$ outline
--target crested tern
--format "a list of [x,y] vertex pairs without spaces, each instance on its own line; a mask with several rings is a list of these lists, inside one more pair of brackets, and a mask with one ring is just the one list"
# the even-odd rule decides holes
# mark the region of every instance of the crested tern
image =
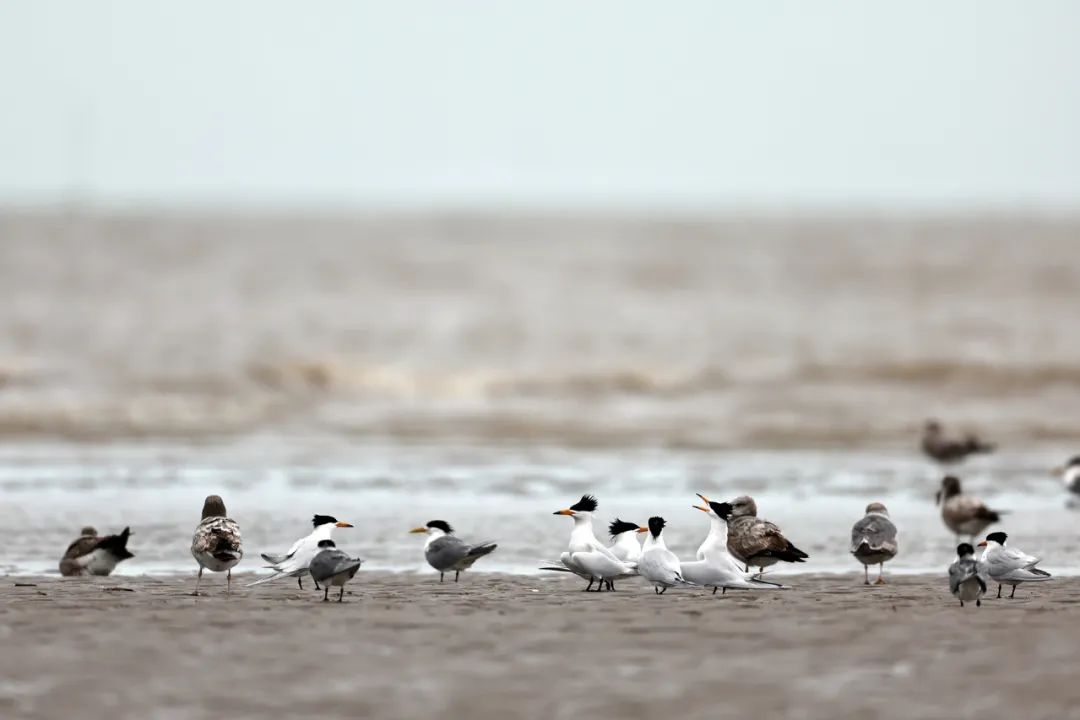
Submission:
[[454,530],[447,522],[440,520],[431,520],[424,526],[411,529],[410,533],[423,533],[427,535],[424,547],[425,560],[440,573],[440,582],[442,582],[446,572],[455,571],[454,581],[458,581],[460,573],[468,569],[480,558],[494,551],[498,547],[496,543],[488,541],[472,545],[467,544],[453,534]]

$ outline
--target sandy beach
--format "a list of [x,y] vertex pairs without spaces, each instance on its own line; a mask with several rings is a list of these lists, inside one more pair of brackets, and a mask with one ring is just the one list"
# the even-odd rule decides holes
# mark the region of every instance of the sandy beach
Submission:
[[441,586],[432,575],[361,573],[343,604],[318,602],[318,594],[286,584],[239,589],[231,598],[224,595],[224,577],[210,577],[208,597],[191,598],[192,578],[123,577],[69,580],[44,577],[5,578],[0,586],[0,715],[15,720],[54,718],[254,718],[343,717],[556,718],[587,717],[652,718],[660,716],[806,718],[986,717],[1080,718],[1080,688],[1072,681],[1080,586],[1069,578],[1018,591],[1016,600],[986,600],[981,608],[960,608],[948,594],[943,576],[895,577],[887,586],[866,588],[853,576],[792,576],[793,590],[775,593],[712,595],[690,590],[657,596],[640,581],[626,582],[614,594],[584,594],[575,579],[475,573]]

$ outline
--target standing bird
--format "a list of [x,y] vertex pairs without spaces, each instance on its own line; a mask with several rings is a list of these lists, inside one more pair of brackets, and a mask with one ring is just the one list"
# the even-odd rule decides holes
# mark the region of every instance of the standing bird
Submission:
[[352,579],[363,562],[360,558],[352,558],[342,551],[337,549],[333,540],[325,539],[318,542],[319,551],[312,560],[309,567],[310,574],[316,583],[321,583],[324,590],[324,602],[328,602],[328,592],[331,585],[342,588],[339,594],[339,603],[343,601],[344,587],[347,582]]
[[1062,467],[1056,468],[1053,472],[1061,477],[1064,486],[1067,491],[1074,495],[1080,495],[1080,456],[1074,456]]
[[593,514],[599,505],[597,499],[591,495],[584,495],[580,500],[569,508],[556,511],[552,514],[570,516],[574,521],[574,526],[571,532],[568,550],[560,555],[560,561],[566,569],[590,581],[585,591],[590,591],[594,582],[599,582],[598,592],[602,591],[606,582],[636,574],[636,562],[622,560],[596,538],[593,528]]
[[949,568],[949,584],[951,593],[960,600],[962,608],[965,602],[975,601],[977,607],[981,605],[981,598],[985,593],[987,588],[985,580],[981,574],[983,569],[974,557],[975,550],[969,543],[961,543],[957,548],[958,559]]
[[697,560],[681,563],[682,576],[685,580],[704,587],[712,587],[714,595],[721,588],[726,595],[726,589],[786,589],[782,585],[762,580],[743,570],[727,550],[727,520],[731,512],[731,504],[709,501],[705,496],[697,494],[707,505],[693,507],[706,513],[710,520],[710,530],[706,538],[697,551]]
[[872,502],[866,508],[864,517],[854,524],[851,535],[851,552],[857,560],[864,565],[864,578],[866,586],[870,584],[868,577],[868,567],[873,564],[879,564],[879,575],[875,584],[885,584],[883,577],[883,563],[894,558],[898,551],[896,526],[890,520],[886,507],[882,503]]
[[661,517],[654,516],[649,519],[648,532],[637,568],[638,574],[652,584],[656,594],[663,594],[667,588],[679,585],[696,586],[695,584],[684,579],[682,575],[680,560],[667,548],[661,534],[667,522]]
[[958,538],[962,535],[966,535],[972,540],[990,525],[999,521],[1003,511],[995,511],[988,508],[982,500],[962,492],[960,480],[952,475],[943,478],[940,488],[936,495],[936,503],[941,505],[941,513],[944,523]]
[[440,582],[443,582],[444,572],[455,571],[455,582],[457,582],[461,571],[467,570],[480,558],[494,551],[497,547],[496,543],[488,541],[474,545],[469,545],[453,535],[454,529],[443,520],[431,520],[425,526],[412,529],[409,533],[426,533],[428,537],[424,546],[425,557],[428,563],[440,573]]
[[198,596],[203,570],[208,569],[215,572],[227,571],[227,593],[231,595],[231,570],[242,558],[242,544],[239,526],[235,521],[227,517],[225,505],[221,497],[212,494],[205,499],[202,514],[202,518],[193,535],[191,551],[199,566],[197,584],[193,595]]
[[[295,542],[288,552],[283,555],[262,554],[261,557],[270,564],[268,567],[275,571],[271,576],[251,582],[248,586],[260,585],[284,577],[297,577],[299,588],[303,589],[302,576],[308,573],[310,562],[319,551],[319,541],[332,539],[332,533],[337,527],[350,528],[354,526],[327,515],[314,515],[312,522],[314,528],[311,533]],[[317,580],[315,582],[316,589],[320,589]]]
[[131,532],[127,526],[119,535],[98,536],[95,528],[88,526],[82,529],[79,537],[69,545],[58,566],[62,576],[81,576],[85,575],[108,576],[119,562],[135,556],[127,550],[127,542]]
[[979,543],[979,547],[985,547],[981,560],[990,578],[999,584],[997,598],[1001,597],[1001,584],[1010,584],[1012,588],[1009,598],[1014,598],[1016,586],[1023,582],[1039,582],[1051,579],[1051,574],[1034,566],[1041,560],[1018,549],[1004,547],[1008,536],[1003,532],[996,532],[988,535],[984,541]]
[[[617,518],[609,524],[609,533],[612,539],[609,549],[614,556],[625,563],[637,563],[641,555],[641,544],[638,540],[638,535],[645,530],[636,524]],[[613,580],[607,580],[607,586],[609,590],[614,591]]]
[[757,509],[755,501],[749,496],[741,496],[729,502],[732,509],[728,521],[728,531],[727,546],[730,553],[744,565],[747,573],[751,565],[759,567],[759,571],[779,561],[798,563],[804,562],[809,556],[787,540],[775,524],[757,517]]
[[982,442],[975,436],[970,434],[962,438],[951,438],[946,435],[941,424],[935,420],[928,420],[925,425],[920,447],[926,455],[939,462],[948,464],[964,460],[968,455],[982,453],[992,453],[996,445]]

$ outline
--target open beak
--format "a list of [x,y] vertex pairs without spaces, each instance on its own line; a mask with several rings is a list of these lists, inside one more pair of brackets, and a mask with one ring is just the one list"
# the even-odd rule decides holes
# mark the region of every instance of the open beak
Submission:
[[411,534],[424,533],[428,532],[426,527],[417,527],[412,529],[408,532]]
[[987,546],[987,542],[985,541],[981,541],[983,542],[979,542],[977,546],[980,547],[985,547]]
[[575,515],[575,511],[568,509],[563,509],[552,513],[555,515],[564,515],[571,516]]
[[695,493],[706,505],[710,502],[707,497],[699,493]]
[[692,506],[692,507],[701,511],[705,512],[709,512],[709,508],[703,506],[693,505]]
[[350,528],[355,527],[351,524],[343,521],[340,521],[336,523],[336,527],[346,528]]
[[635,531],[638,533],[642,533],[649,532],[649,529],[646,527],[640,527]]

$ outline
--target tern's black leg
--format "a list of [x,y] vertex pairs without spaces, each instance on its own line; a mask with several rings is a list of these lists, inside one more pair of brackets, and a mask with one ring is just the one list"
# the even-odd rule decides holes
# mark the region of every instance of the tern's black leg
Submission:
[[960,602],[962,609],[964,606],[964,602],[961,598]]
[[1011,599],[1014,597],[1015,593],[1016,585],[1013,585],[1011,594],[1010,594],[1009,598]]
[[299,589],[303,590],[302,580],[302,576],[297,576],[298,583]]
[[610,581],[607,581],[608,590],[611,591],[615,591],[614,584],[613,586],[613,581],[609,580]]
[[323,602],[328,602],[328,586],[322,589],[324,589],[324,598]]
[[1001,591],[1002,587],[1000,583],[999,585],[997,597],[999,600],[1001,597]]
[[440,582],[443,582],[444,577],[444,573],[440,572]]
[[976,603],[977,605],[977,607],[981,607],[981,599],[977,599]]
[[659,594],[663,594],[666,592],[667,586],[665,586],[660,590]]
[[654,586],[654,590],[655,594],[659,595],[660,593],[660,591],[658,587]]
[[724,595],[726,595],[726,588],[725,586],[722,590],[721,594]]
[[594,582],[594,578],[590,577],[590,581],[585,591],[586,592],[590,591]]
[[455,571],[455,582],[458,582],[460,571]]
[[744,570],[745,572],[749,572],[749,567],[748,562],[745,566]]
[[343,602],[344,586],[345,585],[342,585],[341,590],[339,594],[339,603]]

